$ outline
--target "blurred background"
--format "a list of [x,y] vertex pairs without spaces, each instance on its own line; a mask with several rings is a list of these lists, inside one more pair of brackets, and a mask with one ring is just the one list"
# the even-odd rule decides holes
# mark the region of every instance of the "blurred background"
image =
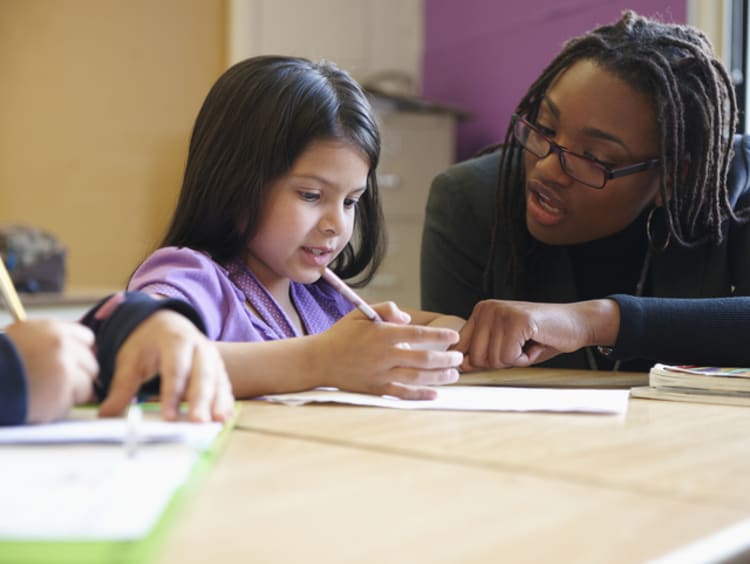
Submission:
[[123,287],[134,268],[160,241],[178,194],[192,124],[203,98],[216,78],[233,62],[256,54],[277,53],[331,59],[380,95],[373,98],[383,128],[384,155],[381,173],[390,236],[389,261],[369,291],[371,299],[384,295],[408,306],[418,306],[418,255],[423,207],[431,177],[446,166],[501,138],[516,101],[567,38],[618,18],[624,8],[702,27],[730,65],[732,25],[744,29],[732,11],[736,2],[705,0],[301,0],[0,0],[0,224],[25,223],[50,231],[67,249],[67,288],[101,291]]

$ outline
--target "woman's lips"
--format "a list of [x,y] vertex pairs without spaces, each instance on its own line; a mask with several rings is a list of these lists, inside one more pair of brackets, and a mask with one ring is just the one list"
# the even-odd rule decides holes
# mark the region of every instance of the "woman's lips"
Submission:
[[559,223],[564,220],[566,214],[564,206],[562,201],[556,197],[552,191],[541,186],[536,183],[531,182],[528,186],[527,191],[527,214],[536,222],[542,225],[554,225]]

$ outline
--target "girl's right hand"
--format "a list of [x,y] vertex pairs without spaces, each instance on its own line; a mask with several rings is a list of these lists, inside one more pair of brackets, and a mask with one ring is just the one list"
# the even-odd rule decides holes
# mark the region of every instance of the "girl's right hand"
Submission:
[[424,386],[444,385],[458,381],[458,369],[464,357],[461,352],[440,350],[458,342],[460,334],[450,329],[413,325],[409,325],[410,317],[391,302],[372,305],[384,322],[373,322],[355,309],[324,332],[316,335],[314,370],[322,370],[317,380],[344,390],[379,395],[388,395],[411,400],[433,399],[438,394],[435,390]]

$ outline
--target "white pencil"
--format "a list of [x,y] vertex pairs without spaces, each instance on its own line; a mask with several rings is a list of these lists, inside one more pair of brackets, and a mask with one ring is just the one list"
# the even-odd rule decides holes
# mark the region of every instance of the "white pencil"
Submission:
[[322,272],[322,278],[337,290],[369,319],[373,321],[382,321],[382,318],[358,295],[331,270],[327,268]]

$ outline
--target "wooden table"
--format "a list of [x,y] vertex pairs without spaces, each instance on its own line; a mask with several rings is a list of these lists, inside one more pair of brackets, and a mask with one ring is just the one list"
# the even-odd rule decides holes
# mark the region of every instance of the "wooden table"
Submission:
[[[635,562],[666,555],[750,517],[750,412],[746,408],[633,399],[626,417],[527,413],[406,411],[342,406],[288,407],[247,401],[230,440],[200,490],[189,500],[166,540],[157,562],[500,562],[572,561],[579,562]],[[750,551],[750,534],[720,543],[729,552]],[[534,377],[533,369],[512,376]],[[539,381],[550,375],[539,370]]]

